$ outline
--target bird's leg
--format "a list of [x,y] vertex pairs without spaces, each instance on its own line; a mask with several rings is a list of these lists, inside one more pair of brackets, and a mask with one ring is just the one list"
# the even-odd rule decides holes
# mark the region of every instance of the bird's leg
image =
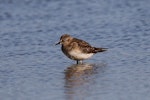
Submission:
[[77,64],[83,64],[83,61],[81,60],[77,60]]
[[77,64],[79,64],[79,60],[77,60]]

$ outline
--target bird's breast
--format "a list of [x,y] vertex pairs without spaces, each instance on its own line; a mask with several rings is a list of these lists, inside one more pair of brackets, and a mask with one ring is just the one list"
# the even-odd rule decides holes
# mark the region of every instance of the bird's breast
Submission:
[[82,60],[90,58],[93,54],[94,53],[84,53],[78,50],[73,50],[69,52],[69,54],[73,59],[78,60]]

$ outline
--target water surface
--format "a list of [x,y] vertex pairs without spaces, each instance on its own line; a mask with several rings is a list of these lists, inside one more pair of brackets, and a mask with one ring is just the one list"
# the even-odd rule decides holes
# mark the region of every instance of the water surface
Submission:
[[[73,1],[67,0],[17,0],[13,1],[9,0],[1,0],[0,3],[0,100],[149,100],[150,96],[150,54],[150,11],[149,0],[120,0],[116,2],[116,0],[96,0],[92,1],[88,0],[77,0]],[[59,37],[64,33],[68,33],[73,36],[87,41],[92,45],[98,47],[104,47],[109,48],[108,51],[103,53],[94,55],[91,59],[84,61],[85,65],[76,65],[75,62],[69,59],[61,52],[60,47],[54,45],[59,39]]]

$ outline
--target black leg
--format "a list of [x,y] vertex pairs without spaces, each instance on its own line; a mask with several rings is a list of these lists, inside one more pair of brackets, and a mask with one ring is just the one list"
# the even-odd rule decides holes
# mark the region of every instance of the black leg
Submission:
[[77,60],[77,64],[79,64],[79,60]]
[[77,64],[83,64],[83,61],[81,60],[77,60]]

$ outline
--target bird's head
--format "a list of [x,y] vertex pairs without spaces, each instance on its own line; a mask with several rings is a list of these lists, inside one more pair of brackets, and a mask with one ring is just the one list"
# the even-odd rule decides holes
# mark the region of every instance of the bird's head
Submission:
[[67,34],[65,34],[60,37],[60,41],[57,43],[56,44],[56,45],[60,44],[65,45],[69,44],[73,38],[69,35]]

